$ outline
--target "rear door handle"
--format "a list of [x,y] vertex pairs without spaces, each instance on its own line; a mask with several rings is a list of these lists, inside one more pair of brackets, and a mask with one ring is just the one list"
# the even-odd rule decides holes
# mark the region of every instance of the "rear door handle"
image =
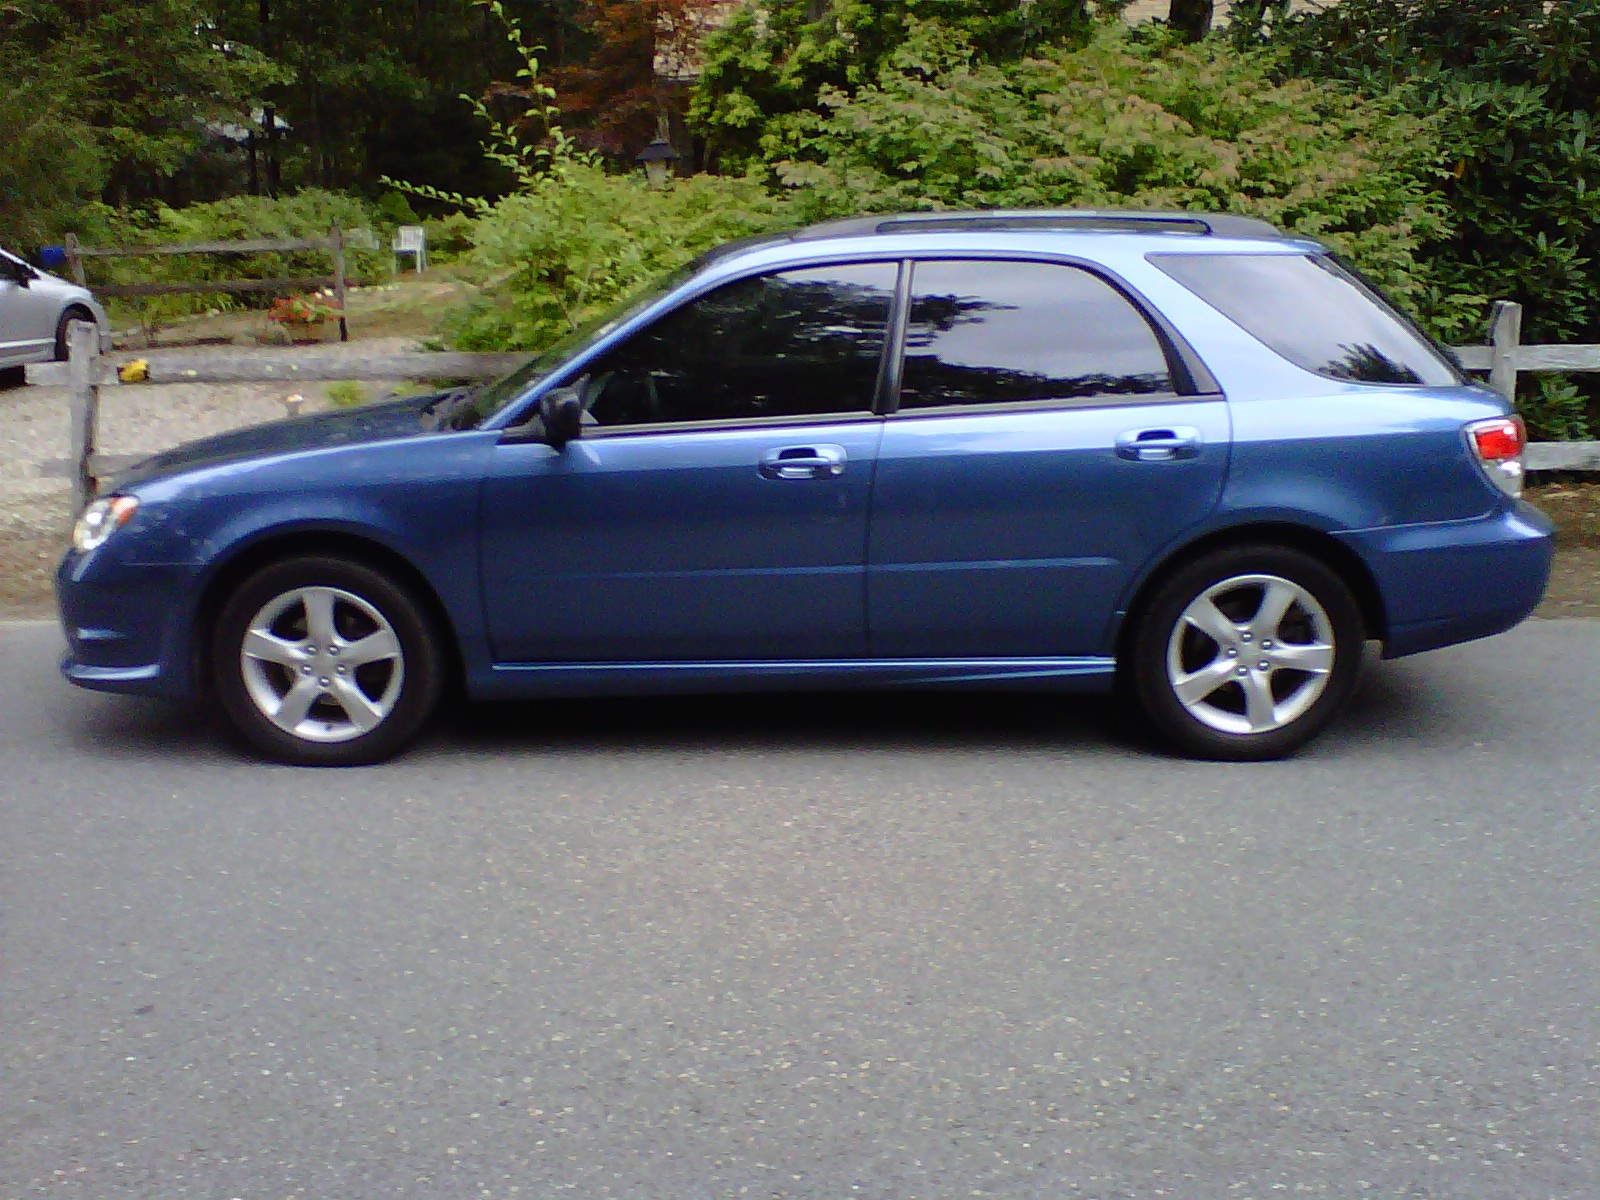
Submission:
[[1196,458],[1199,454],[1201,439],[1199,429],[1192,427],[1167,427],[1128,431],[1116,438],[1116,452],[1119,457],[1138,462],[1157,462]]
[[778,480],[830,479],[843,475],[847,458],[844,448],[838,445],[818,445],[775,449],[764,453],[759,464],[760,474],[766,478]]

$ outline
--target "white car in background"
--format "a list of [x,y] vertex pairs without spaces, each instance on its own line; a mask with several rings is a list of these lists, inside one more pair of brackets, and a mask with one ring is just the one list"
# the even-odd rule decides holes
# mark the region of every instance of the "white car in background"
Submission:
[[75,319],[93,322],[99,330],[102,352],[111,350],[110,328],[106,313],[89,291],[36,268],[5,251],[0,249],[0,368],[67,358],[66,335],[68,322]]

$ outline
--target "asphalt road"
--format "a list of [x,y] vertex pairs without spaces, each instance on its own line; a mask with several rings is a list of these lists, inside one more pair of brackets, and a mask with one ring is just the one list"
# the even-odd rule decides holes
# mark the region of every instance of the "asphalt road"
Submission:
[[1290,763],[1226,767],[1169,760],[1117,738],[1099,704],[1024,697],[839,697],[534,705],[471,710],[397,764],[320,773],[249,763],[200,715],[72,691],[54,676],[57,635],[48,626],[0,625],[0,1197],[857,1197],[1595,1197],[1600,1186],[1600,622],[1536,622],[1489,642],[1370,668],[1357,706],[1313,751]]

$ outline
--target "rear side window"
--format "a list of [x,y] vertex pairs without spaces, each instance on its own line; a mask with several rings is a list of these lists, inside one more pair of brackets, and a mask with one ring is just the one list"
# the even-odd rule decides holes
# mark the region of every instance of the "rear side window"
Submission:
[[1284,357],[1299,366],[1330,378],[1368,383],[1450,386],[1461,382],[1457,373],[1420,333],[1356,277],[1325,255],[1150,255],[1155,265]]
[[1113,287],[1086,271],[1065,265],[1020,261],[946,261],[919,261],[914,268],[899,409],[1167,394],[1173,388],[1164,351],[1147,320]]

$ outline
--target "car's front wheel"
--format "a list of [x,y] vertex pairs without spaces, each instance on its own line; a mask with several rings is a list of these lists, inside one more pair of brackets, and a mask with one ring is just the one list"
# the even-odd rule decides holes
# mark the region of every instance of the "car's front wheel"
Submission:
[[269,565],[242,582],[225,602],[216,622],[211,649],[214,684],[223,709],[241,734],[266,754],[289,763],[340,767],[375,762],[393,755],[413,737],[435,706],[442,682],[438,644],[424,609],[409,592],[386,575],[364,564],[323,557],[298,557]]
[[1134,632],[1127,666],[1139,705],[1160,733],[1186,752],[1203,757],[1238,761],[1277,758],[1295,751],[1327,724],[1351,693],[1359,674],[1365,639],[1361,610],[1346,582],[1320,559],[1285,546],[1241,546],[1210,553],[1180,568],[1156,588]]

